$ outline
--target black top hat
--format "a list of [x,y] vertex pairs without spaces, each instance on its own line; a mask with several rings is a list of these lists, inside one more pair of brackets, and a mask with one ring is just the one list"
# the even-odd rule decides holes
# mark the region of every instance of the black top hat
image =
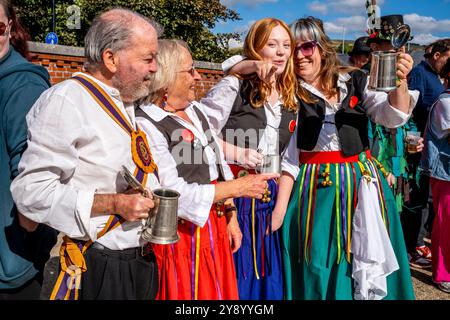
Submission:
[[[367,46],[372,42],[376,42],[380,40],[391,41],[393,35],[396,29],[403,25],[404,25],[403,19],[403,15],[389,15],[385,16],[380,16],[380,29],[376,28],[369,31],[369,37],[366,42]],[[411,37],[410,41],[413,38]]]
[[360,54],[370,54],[371,50],[366,44],[366,42],[368,38],[367,36],[363,36],[365,37],[361,37],[355,40],[352,50],[348,53],[349,55]]

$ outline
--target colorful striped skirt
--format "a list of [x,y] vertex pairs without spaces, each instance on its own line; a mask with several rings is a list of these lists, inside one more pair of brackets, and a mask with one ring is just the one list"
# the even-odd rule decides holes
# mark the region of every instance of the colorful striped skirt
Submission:
[[382,167],[368,152],[352,157],[345,157],[339,152],[302,152],[300,160],[300,173],[295,183],[282,228],[283,257],[286,285],[286,299],[307,299],[320,300],[353,299],[352,260],[351,247],[352,221],[357,202],[358,186],[362,175],[368,175],[378,180],[378,198],[380,205],[382,218],[386,226],[400,269],[388,276],[387,280],[388,292],[386,299],[414,299],[414,295],[405,246],[399,216],[392,193],[381,171]]
[[176,244],[168,245],[152,245],[157,259],[159,278],[159,289],[156,300],[238,300],[236,276],[230,244],[227,232],[227,223],[225,215],[218,217],[215,204],[213,205],[208,219],[205,225],[201,228],[188,221],[181,220],[178,227],[178,232],[180,239]]
[[[239,226],[243,235],[242,244],[240,248],[234,255],[235,264],[238,284],[239,298],[242,300],[279,300],[283,299],[283,275],[280,236],[279,230],[273,233],[271,232],[272,212],[275,205],[276,197],[278,190],[278,186],[275,180],[270,180],[268,183],[268,190],[270,193],[266,201],[248,198],[241,198],[233,199],[237,208]],[[240,176],[239,172],[244,173],[250,172],[237,166],[230,166],[235,176]],[[268,234],[265,233],[269,230]]]

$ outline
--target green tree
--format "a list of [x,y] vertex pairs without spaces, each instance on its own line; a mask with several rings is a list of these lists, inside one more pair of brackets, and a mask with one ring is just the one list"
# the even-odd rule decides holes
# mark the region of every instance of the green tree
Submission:
[[[100,13],[113,7],[119,6],[131,9],[154,19],[164,27],[164,38],[170,38],[183,39],[188,43],[192,51],[194,59],[217,62],[221,62],[230,55],[228,44],[229,39],[240,40],[240,35],[236,33],[223,33],[215,34],[211,31],[218,22],[222,22],[240,20],[239,14],[221,4],[219,0],[56,0],[56,31],[59,40],[58,44],[77,46],[83,46],[86,32],[94,17]],[[52,14],[51,1],[47,0],[16,0],[17,11],[23,23],[28,29],[34,41],[44,42],[46,34],[52,30]],[[79,18],[76,9],[79,8]]]

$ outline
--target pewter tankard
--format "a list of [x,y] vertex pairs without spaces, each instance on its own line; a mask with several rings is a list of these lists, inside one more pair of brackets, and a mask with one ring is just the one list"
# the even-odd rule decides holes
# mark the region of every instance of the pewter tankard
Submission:
[[394,32],[391,39],[391,44],[394,51],[378,51],[372,52],[372,56],[370,74],[368,86],[369,90],[388,92],[397,88],[398,84],[397,77],[397,64],[398,50],[408,42],[410,37],[410,27],[407,25],[400,25]]
[[177,232],[178,224],[178,218],[177,214],[178,210],[178,199],[180,195],[177,191],[161,188],[163,189],[157,189],[153,191],[153,200],[155,205],[150,212],[146,225],[143,230],[141,237],[146,241],[157,244],[172,244],[178,241],[179,237]]
[[397,88],[397,74],[396,76],[397,68],[396,69],[398,52],[376,51],[372,53],[372,57],[370,73],[368,88],[371,90],[388,92],[392,90]]
[[261,174],[280,173],[281,173],[281,156],[279,155],[274,154],[270,154],[268,155],[264,155],[261,165],[257,168],[257,172]]

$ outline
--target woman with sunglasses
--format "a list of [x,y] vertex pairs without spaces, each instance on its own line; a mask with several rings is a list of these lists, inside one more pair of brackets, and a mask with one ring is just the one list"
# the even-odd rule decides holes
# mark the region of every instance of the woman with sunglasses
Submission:
[[27,131],[25,116],[42,92],[50,86],[48,71],[44,68],[33,64],[27,61],[28,57],[27,41],[29,37],[17,19],[12,3],[6,0],[0,0],[0,113],[2,120],[0,135],[0,190],[1,197],[0,202],[0,260],[0,299],[39,299],[42,282],[44,264],[48,260],[50,250],[56,241],[56,232],[44,225],[39,225],[29,220],[19,213],[14,205],[10,190],[11,180],[17,176],[18,172],[17,168],[21,155],[26,147]]
[[145,101],[136,112],[137,120],[141,128],[146,132],[155,161],[158,166],[159,181],[162,187],[175,190],[181,194],[178,200],[178,233],[181,239],[173,245],[154,245],[153,249],[157,259],[159,275],[159,290],[156,299],[167,300],[227,300],[238,299],[237,285],[232,253],[239,249],[242,235],[237,222],[235,209],[232,198],[241,196],[261,198],[267,184],[266,180],[274,177],[274,175],[245,177],[233,180],[233,175],[223,159],[223,154],[209,128],[209,124],[203,112],[204,107],[195,101],[195,83],[201,78],[193,65],[193,61],[187,44],[183,41],[162,39],[159,43],[157,60],[158,70],[151,81],[150,94]]
[[[296,41],[295,62],[295,72],[299,79],[299,90],[300,108],[295,140],[290,143],[285,159],[290,164],[282,174],[277,204],[274,212],[283,223],[282,237],[287,299],[413,299],[414,295],[402,231],[393,195],[383,175],[382,168],[370,155],[367,128],[368,118],[389,128],[401,126],[408,120],[417,99],[417,92],[408,92],[406,78],[412,67],[412,57],[401,52],[398,57],[397,74],[401,83],[398,88],[389,93],[370,91],[367,87],[367,77],[362,71],[341,66],[329,39],[324,33],[322,21],[312,17],[297,20],[290,27]],[[375,228],[375,224],[355,229],[352,222],[360,222],[361,213],[368,213],[373,210],[372,214],[383,227]],[[244,61],[234,67],[233,72],[251,73],[255,71],[253,61]],[[368,180],[367,186],[377,187],[375,192],[364,192],[362,175]],[[381,253],[386,256],[390,253],[389,259],[383,256],[378,260],[362,260],[372,253],[371,259]],[[378,237],[363,241],[357,241],[356,235],[364,238],[374,234],[376,229]],[[372,250],[375,243],[384,245]]]
[[[259,166],[264,155],[281,155],[286,148],[295,129],[297,105],[295,98],[296,79],[293,70],[293,60],[294,42],[287,25],[281,21],[270,17],[258,21],[252,25],[244,43],[244,53],[263,69],[270,65],[267,75],[262,79],[255,73],[243,76],[233,75],[224,78],[202,99],[202,103],[208,106],[206,111],[214,130],[222,136],[226,159],[236,177],[254,172]],[[246,300],[283,299],[283,280],[279,232],[271,232],[278,229],[277,222],[273,222],[272,213],[277,198],[278,186],[276,180],[271,180],[267,191],[263,199],[257,200],[242,197],[235,200],[238,213],[239,225],[243,233],[242,247],[234,256],[238,282],[239,298]]]

